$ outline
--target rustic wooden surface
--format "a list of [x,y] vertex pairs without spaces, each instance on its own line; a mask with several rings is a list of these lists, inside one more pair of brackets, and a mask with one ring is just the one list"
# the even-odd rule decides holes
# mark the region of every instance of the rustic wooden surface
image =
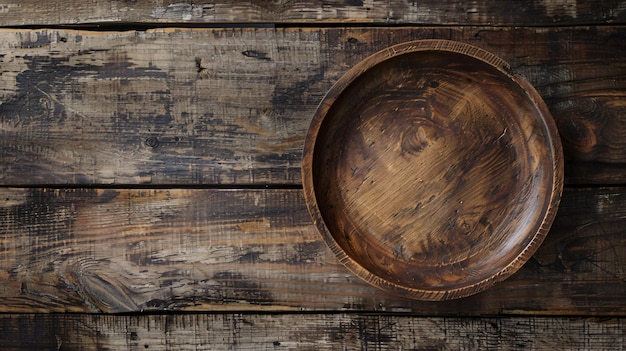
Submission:
[[519,349],[538,350],[590,350],[594,349],[623,350],[626,343],[626,323],[625,319],[519,317],[505,318],[485,317],[479,318],[437,317],[417,318],[396,315],[340,314],[250,314],[231,313],[225,314],[157,315],[138,315],[134,316],[54,314],[50,315],[0,315],[0,343],[5,351],[22,350],[245,350],[391,350],[515,350]]
[[[514,349],[624,349],[626,307],[626,60],[626,8],[623,1],[522,0],[461,3],[456,1],[215,2],[209,3],[152,0],[94,1],[9,1],[0,3],[0,163],[0,313],[0,350],[204,349]],[[304,137],[316,106],[333,83],[352,66],[378,50],[402,41],[425,38],[452,39],[476,45],[501,57],[538,89],[556,120],[565,151],[565,193],[554,224],[538,252],[517,274],[477,296],[446,302],[420,302],[393,297],[363,283],[340,264],[316,233],[302,198],[300,164]]]
[[153,24],[180,25],[207,24],[211,25],[264,23],[301,25],[326,23],[359,24],[440,24],[525,25],[610,24],[626,22],[626,6],[620,0],[590,0],[584,1],[562,0],[522,0],[466,2],[453,0],[423,1],[398,0],[378,1],[369,0],[301,1],[259,1],[223,0],[208,2],[145,0],[88,1],[72,0],[5,0],[0,6],[0,23],[7,26],[38,25],[94,25],[103,26],[121,24],[128,26],[140,24]]
[[450,39],[469,43],[494,53],[510,63],[513,70],[535,86],[553,114],[562,137],[568,170],[576,170],[592,162],[591,172],[571,172],[565,174],[568,184],[626,184],[626,59],[626,27],[537,28],[448,27],[442,28],[344,28],[154,30],[145,32],[96,33],[55,30],[0,31],[1,68],[0,104],[0,183],[7,185],[73,184],[230,185],[300,184],[300,162],[304,138],[315,109],[331,85],[353,65],[386,46],[407,40],[429,38]]
[[567,189],[552,229],[537,253],[517,274],[482,293],[465,299],[442,302],[422,302],[399,298],[371,287],[345,269],[326,246],[311,222],[300,190],[290,189],[249,190],[173,189],[73,189],[5,188],[0,193],[5,205],[1,208],[0,275],[0,312],[105,312],[245,310],[252,311],[374,311],[404,312],[425,315],[477,314],[626,315],[626,261],[623,253],[626,249],[626,196],[621,187],[609,188]]

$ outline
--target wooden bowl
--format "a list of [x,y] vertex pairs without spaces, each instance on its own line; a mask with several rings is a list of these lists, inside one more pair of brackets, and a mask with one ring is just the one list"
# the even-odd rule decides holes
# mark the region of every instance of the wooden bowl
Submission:
[[356,275],[377,287],[411,298],[426,300],[443,300],[464,297],[481,291],[510,276],[530,258],[544,239],[557,210],[563,183],[563,155],[556,126],[543,101],[531,85],[511,72],[507,63],[494,55],[471,45],[443,40],[424,40],[399,44],[374,54],[351,69],[330,89],[314,116],[305,141],[302,170],[305,200],[316,227],[339,260]]

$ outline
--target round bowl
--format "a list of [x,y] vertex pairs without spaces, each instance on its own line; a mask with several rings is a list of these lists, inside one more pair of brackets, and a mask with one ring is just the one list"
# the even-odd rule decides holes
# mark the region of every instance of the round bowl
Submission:
[[443,40],[420,40],[395,45],[370,56],[347,72],[329,91],[316,111],[305,140],[302,169],[305,200],[313,221],[327,244],[341,262],[357,276],[377,287],[407,297],[423,300],[443,300],[463,297],[482,291],[513,274],[531,257],[543,240],[554,218],[561,194],[563,181],[563,155],[556,126],[544,102],[531,85],[511,72],[507,63],[493,54],[467,44]]

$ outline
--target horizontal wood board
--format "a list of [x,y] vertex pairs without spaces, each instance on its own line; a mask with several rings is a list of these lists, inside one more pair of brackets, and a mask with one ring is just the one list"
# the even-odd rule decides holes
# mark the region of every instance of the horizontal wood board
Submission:
[[422,318],[392,315],[336,314],[229,314],[155,315],[86,315],[82,314],[12,315],[0,315],[0,343],[5,351],[22,350],[197,350],[381,350],[547,350],[624,350],[626,343],[626,321],[622,319],[521,317],[479,318],[434,317]]
[[625,184],[626,177],[626,26],[600,27],[529,28],[465,27],[368,28],[305,28],[165,29],[123,32],[93,32],[62,30],[5,30],[0,32],[0,185],[108,184],[199,185],[301,184],[300,164],[303,141],[314,110],[333,83],[360,60],[390,45],[409,40],[432,38],[457,40],[484,48],[510,62],[513,71],[529,80],[545,100],[558,125],[564,146],[567,184]]
[[424,315],[544,314],[549,315],[626,315],[626,194],[623,187],[567,189],[551,231],[537,253],[518,273],[484,292],[468,298],[444,302],[423,302],[397,298],[368,285],[346,270],[328,249],[312,225],[299,189],[225,189],[68,189],[0,188],[0,288],[0,312],[99,312],[103,313],[185,311],[360,311],[410,313]]
[[623,1],[607,0],[574,1],[570,0],[520,0],[465,2],[451,0],[429,1],[392,0],[384,1],[362,0],[318,1],[230,1],[226,0],[207,2],[148,0],[98,1],[59,0],[8,0],[0,4],[0,26],[43,25],[109,25],[168,24],[188,25],[199,24],[212,25],[221,24],[260,23],[297,24],[310,23],[380,24],[481,25],[522,25],[613,24],[626,22],[626,6]]

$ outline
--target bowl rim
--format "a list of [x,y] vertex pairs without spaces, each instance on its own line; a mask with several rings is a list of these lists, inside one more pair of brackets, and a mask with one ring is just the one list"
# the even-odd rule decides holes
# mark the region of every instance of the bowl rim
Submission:
[[[537,250],[545,238],[554,220],[562,194],[564,179],[564,160],[561,142],[556,124],[545,103],[534,87],[520,75],[512,72],[509,64],[499,57],[481,48],[462,42],[438,39],[421,39],[396,44],[379,51],[361,61],[347,71],[332,86],[319,104],[311,122],[305,138],[302,162],[302,180],[305,203],[316,228],[337,259],[351,272],[371,285],[400,296],[420,300],[437,301],[461,298],[481,292],[511,276],[528,261]],[[433,289],[421,289],[401,285],[385,279],[372,273],[347,254],[336,241],[325,221],[317,203],[313,175],[313,162],[318,133],[329,110],[344,90],[366,71],[382,62],[404,54],[427,51],[464,55],[484,62],[498,71],[513,83],[519,86],[526,95],[536,110],[536,117],[546,130],[546,146],[550,148],[552,171],[552,188],[549,198],[540,209],[544,211],[541,223],[532,238],[523,250],[501,270],[475,283],[456,288],[443,290]]]

